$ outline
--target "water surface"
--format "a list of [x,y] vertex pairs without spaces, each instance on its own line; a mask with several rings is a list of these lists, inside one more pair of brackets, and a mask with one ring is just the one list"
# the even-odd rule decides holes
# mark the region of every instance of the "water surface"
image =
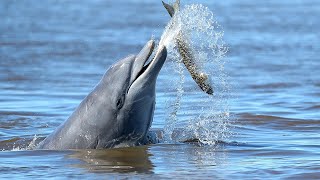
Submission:
[[[139,1],[135,0],[121,1],[96,0],[85,2],[44,0],[46,1],[24,0],[19,1],[1,0],[0,5],[0,144],[1,153],[0,178],[126,178],[156,178],[229,179],[233,178],[244,179],[320,179],[320,92],[319,29],[320,3],[315,0],[300,1],[294,0],[260,2],[248,0],[241,1],[229,0],[211,2],[199,1],[182,1],[183,4],[200,3],[210,8],[224,31],[224,39],[229,48],[226,58],[225,69],[231,89],[229,93],[229,102],[232,124],[228,130],[233,136],[222,139],[214,146],[202,146],[192,143],[163,143],[147,146],[109,150],[55,151],[27,150],[33,146],[33,141],[36,134],[36,143],[50,133],[72,113],[75,108],[92,89],[109,66],[118,59],[133,53],[137,53],[146,41],[153,35],[159,39],[169,19],[168,15],[160,1]],[[176,91],[168,91],[172,85],[168,79],[176,75],[170,69],[169,59],[157,80],[157,107],[152,128],[164,129],[167,110],[166,101],[171,98],[176,98]],[[204,108],[196,102],[205,97],[191,78],[186,77],[184,85],[186,89],[178,116],[178,127],[182,128]]]

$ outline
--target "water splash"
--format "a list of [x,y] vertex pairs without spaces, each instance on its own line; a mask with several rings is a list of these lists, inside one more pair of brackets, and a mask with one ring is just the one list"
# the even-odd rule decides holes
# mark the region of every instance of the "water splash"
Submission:
[[0,142],[1,148],[2,148],[0,151],[19,151],[34,150],[43,138],[39,138],[36,134],[32,137],[20,138],[15,138],[3,141]]
[[[171,84],[175,84],[175,99],[166,102],[166,109],[170,109],[170,111],[167,111],[166,118],[166,120],[164,130],[164,141],[166,142],[170,142],[173,140],[172,136],[173,132],[176,127],[176,124],[178,120],[178,118],[177,114],[181,107],[180,104],[184,93],[184,89],[183,84],[185,80],[184,72],[185,66],[181,63],[179,63],[173,62],[172,66],[173,66],[175,71],[179,74],[179,78],[177,81],[173,80],[171,80]],[[173,55],[171,52],[168,57],[176,57],[178,56],[177,51],[172,52],[177,55]]]
[[28,150],[32,150],[36,148],[38,143],[37,142],[38,138],[36,134],[35,134],[32,140],[29,144],[26,149]]
[[[172,141],[173,130],[179,122],[177,114],[180,110],[185,111],[182,107],[184,101],[189,95],[197,96],[198,102],[192,102],[194,107],[197,107],[198,112],[193,114],[184,130],[183,137],[175,138],[180,141],[184,139],[197,138],[202,144],[215,144],[216,141],[228,138],[230,135],[229,124],[230,126],[229,103],[229,97],[228,95],[230,90],[228,82],[228,76],[225,71],[225,55],[227,48],[223,40],[223,30],[216,20],[212,12],[206,7],[200,4],[185,5],[181,10],[174,15],[168,24],[159,42],[159,46],[164,45],[168,48],[168,59],[174,60],[172,66],[179,75],[179,81],[175,83],[175,99],[168,100],[167,107],[168,111],[166,121],[164,136],[166,141]],[[212,96],[206,94],[196,87],[195,91],[188,91],[188,94],[184,94],[186,83],[195,83],[184,70],[185,69],[180,56],[177,51],[176,43],[175,39],[179,33],[183,33],[184,40],[192,50],[195,58],[194,61],[198,68],[204,72],[208,73],[214,88],[214,95]]]

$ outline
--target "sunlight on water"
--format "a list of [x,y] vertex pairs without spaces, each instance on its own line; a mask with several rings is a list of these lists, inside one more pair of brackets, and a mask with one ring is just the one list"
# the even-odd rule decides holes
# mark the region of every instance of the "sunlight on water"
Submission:
[[186,72],[185,67],[178,52],[175,40],[180,32],[183,36],[185,41],[191,49],[195,58],[194,62],[200,71],[205,72],[209,75],[210,82],[214,89],[214,96],[207,95],[198,88],[195,95],[199,96],[198,101],[193,106],[201,106],[201,111],[189,119],[189,123],[184,129],[184,137],[178,137],[179,142],[181,140],[193,138],[199,139],[202,144],[215,144],[216,141],[228,138],[230,135],[229,124],[230,126],[229,103],[229,90],[228,77],[224,69],[225,61],[224,57],[227,49],[223,41],[223,32],[216,20],[212,12],[206,7],[200,4],[187,5],[174,15],[168,24],[160,40],[159,46],[164,45],[168,48],[168,58],[173,60],[172,66],[179,78],[171,80],[174,87],[170,91],[175,91],[175,99],[167,100],[167,115],[164,136],[166,142],[174,141],[172,138],[173,130],[180,121],[177,115],[180,111],[187,111],[182,109],[183,103],[183,99],[188,97],[191,93],[185,94],[185,83],[196,83],[184,79],[191,75]]

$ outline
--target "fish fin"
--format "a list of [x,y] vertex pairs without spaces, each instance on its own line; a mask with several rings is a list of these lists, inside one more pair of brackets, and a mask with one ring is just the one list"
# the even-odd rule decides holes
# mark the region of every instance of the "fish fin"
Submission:
[[163,5],[166,9],[172,18],[172,16],[173,16],[175,12],[174,7],[162,1]]

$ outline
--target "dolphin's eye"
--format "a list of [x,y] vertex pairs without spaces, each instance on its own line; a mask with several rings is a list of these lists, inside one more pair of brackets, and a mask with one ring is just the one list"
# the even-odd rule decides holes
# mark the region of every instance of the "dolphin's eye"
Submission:
[[116,104],[118,109],[121,109],[123,107],[124,103],[125,95],[123,94],[124,95],[120,95],[122,96],[118,99]]

